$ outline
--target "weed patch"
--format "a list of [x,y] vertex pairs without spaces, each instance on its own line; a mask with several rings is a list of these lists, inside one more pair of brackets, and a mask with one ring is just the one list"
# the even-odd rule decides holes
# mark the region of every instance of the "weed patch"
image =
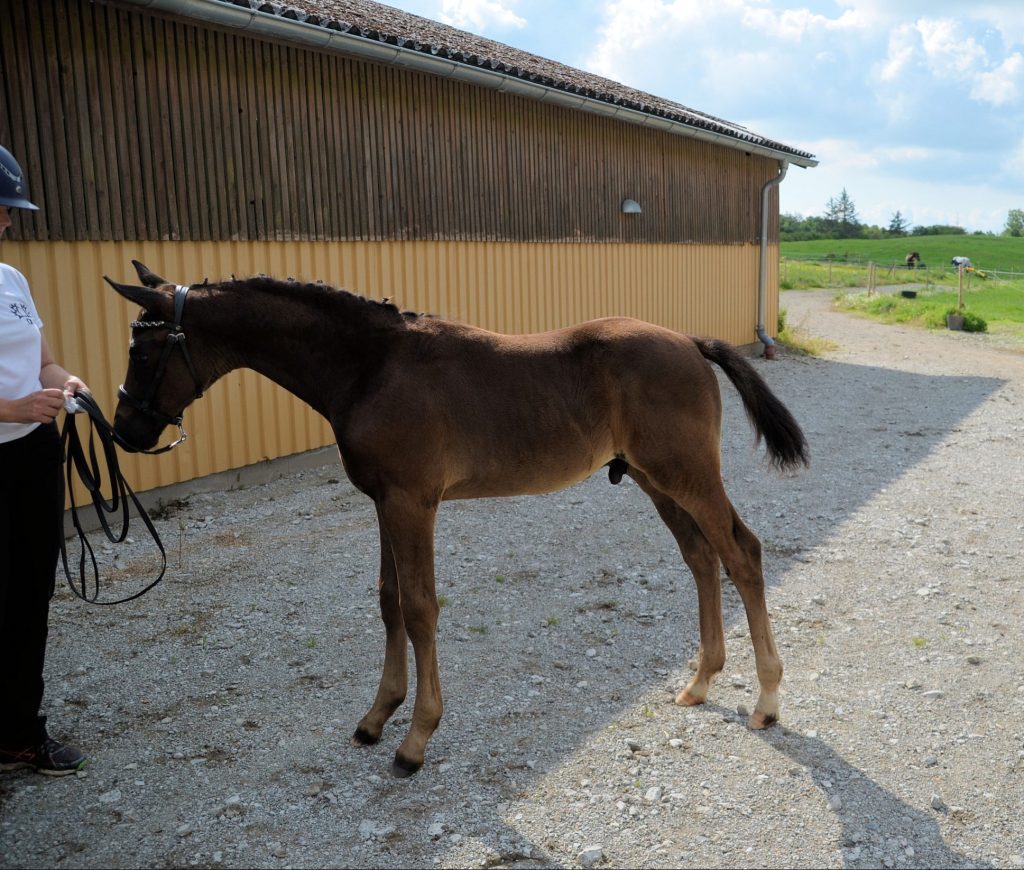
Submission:
[[910,299],[892,294],[882,294],[869,297],[864,293],[847,294],[837,298],[836,303],[841,309],[864,315],[884,322],[910,325],[930,329],[946,329],[948,314],[959,314],[964,317],[963,331],[972,332],[988,332],[990,324],[998,324],[1000,333],[1024,337],[1024,289],[1014,285],[1001,286],[997,284],[965,295],[965,307],[961,310],[958,306],[958,294],[954,291],[936,291],[921,293],[915,298]]
[[787,312],[781,308],[778,318],[777,340],[788,350],[801,355],[814,356],[820,356],[822,353],[838,349],[838,345],[833,341],[815,336],[799,326],[793,326],[788,323]]

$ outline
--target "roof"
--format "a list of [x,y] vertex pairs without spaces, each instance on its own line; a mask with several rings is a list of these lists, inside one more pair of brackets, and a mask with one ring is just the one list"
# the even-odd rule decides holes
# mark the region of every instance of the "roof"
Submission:
[[[410,65],[424,67],[428,59],[462,67],[463,74],[474,69],[512,84],[506,89],[525,94],[531,89],[514,85],[530,85],[576,99],[580,107],[645,125],[662,126],[677,132],[713,139],[723,145],[764,154],[805,167],[818,165],[813,155],[750,131],[745,127],[590,73],[402,10],[369,0],[186,0],[127,0],[138,5],[167,10],[188,17],[211,19],[220,6],[226,23],[249,27],[258,24],[264,32],[270,29],[277,38],[313,42],[313,29],[320,30],[333,47],[358,51],[361,42],[368,53],[390,46],[397,54],[379,58],[409,65],[411,54],[422,60]],[[249,24],[240,23],[237,13],[249,13]],[[330,38],[331,34],[346,37],[342,46]],[[279,29],[268,28],[268,19],[277,19]]]

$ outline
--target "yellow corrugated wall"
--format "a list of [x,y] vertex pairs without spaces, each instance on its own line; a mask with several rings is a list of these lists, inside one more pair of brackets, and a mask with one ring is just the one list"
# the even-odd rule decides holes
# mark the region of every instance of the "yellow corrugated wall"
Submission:
[[[322,280],[371,298],[389,297],[400,307],[457,319],[506,333],[542,331],[606,315],[630,315],[688,333],[715,336],[743,346],[755,341],[758,252],[757,245],[700,245],[397,241],[389,242],[18,242],[0,241],[0,259],[26,273],[57,360],[88,382],[102,407],[111,418],[127,363],[128,325],[138,312],[103,282],[103,274],[125,283],[136,282],[130,259],[138,259],[170,281],[184,284],[260,273],[306,280]],[[333,439],[327,422],[289,394],[252,371],[232,372],[186,412],[189,442],[160,457],[124,456],[121,467],[135,488],[140,491],[331,444]],[[767,327],[773,334],[777,315],[778,275],[774,267],[769,273]],[[777,248],[772,249],[769,263],[777,263]]]

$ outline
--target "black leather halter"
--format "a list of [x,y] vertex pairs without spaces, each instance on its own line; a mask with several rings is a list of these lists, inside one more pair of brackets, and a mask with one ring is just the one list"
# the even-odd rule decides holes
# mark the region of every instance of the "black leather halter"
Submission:
[[132,329],[153,328],[165,328],[169,330],[154,376],[142,401],[129,394],[122,383],[118,389],[118,395],[140,412],[155,419],[163,425],[176,425],[181,436],[169,445],[153,450],[143,450],[133,447],[119,438],[119,443],[126,449],[149,454],[157,454],[165,452],[184,442],[188,437],[183,425],[182,415],[174,417],[165,414],[154,407],[154,400],[164,377],[171,354],[175,347],[180,348],[196,387],[194,399],[200,398],[203,394],[202,384],[195,369],[186,341],[186,336],[181,327],[182,315],[189,287],[179,285],[175,287],[173,321],[135,321],[131,323]]

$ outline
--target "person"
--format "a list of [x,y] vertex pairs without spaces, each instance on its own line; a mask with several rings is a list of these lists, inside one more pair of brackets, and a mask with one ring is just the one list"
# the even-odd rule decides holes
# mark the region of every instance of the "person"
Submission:
[[[50,352],[27,280],[19,271],[0,261],[0,468],[0,636],[0,770],[28,768],[50,775],[66,775],[83,768],[87,760],[81,749],[50,738],[41,709],[44,687],[43,671],[48,631],[49,603],[53,593],[62,526],[61,444],[55,420],[68,395],[89,390],[84,382],[61,367]],[[38,209],[29,199],[19,164],[8,150],[0,145],[0,238],[11,224],[11,209]]]
[[952,264],[959,269],[965,269],[971,267],[971,262],[969,258],[962,256],[954,256],[951,261]]

